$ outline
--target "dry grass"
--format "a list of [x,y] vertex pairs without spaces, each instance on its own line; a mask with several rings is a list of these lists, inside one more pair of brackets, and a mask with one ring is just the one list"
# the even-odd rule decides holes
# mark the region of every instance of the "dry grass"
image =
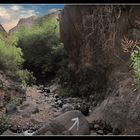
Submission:
[[137,40],[133,41],[135,40],[130,40],[126,37],[124,36],[123,40],[122,38],[122,43],[121,44],[124,52],[128,52],[126,53],[134,51],[135,47],[139,45],[140,45],[140,42]]

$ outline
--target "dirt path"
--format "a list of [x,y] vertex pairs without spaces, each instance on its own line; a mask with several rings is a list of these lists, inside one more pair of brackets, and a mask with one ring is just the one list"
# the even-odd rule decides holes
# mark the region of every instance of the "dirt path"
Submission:
[[30,102],[36,106],[37,106],[37,107],[39,111],[40,112],[34,113],[36,114],[31,114],[31,115],[29,118],[28,116],[24,116],[20,113],[17,113],[11,116],[10,119],[11,122],[13,126],[12,128],[14,129],[21,128],[19,129],[24,129],[24,130],[28,129],[32,126],[36,127],[35,124],[37,124],[37,125],[42,123],[43,124],[45,122],[49,122],[47,121],[53,118],[53,114],[54,114],[53,110],[51,110],[51,106],[45,101],[45,96],[38,91],[36,86],[32,86],[34,87],[29,87],[27,90],[26,96],[26,100],[22,105],[26,102]]

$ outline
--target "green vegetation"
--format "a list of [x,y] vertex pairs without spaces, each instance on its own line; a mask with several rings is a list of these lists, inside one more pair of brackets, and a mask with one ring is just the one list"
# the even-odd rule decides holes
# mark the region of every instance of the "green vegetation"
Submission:
[[131,40],[124,36],[124,39],[122,39],[122,43],[121,43],[123,50],[125,53],[129,53],[130,55],[131,64],[130,66],[133,70],[134,78],[134,82],[137,88],[139,88],[140,86],[140,42],[136,40],[134,41],[135,40]]
[[[6,73],[8,73],[13,76],[16,76],[18,78],[22,81],[24,86],[27,86],[29,84],[29,80],[32,76],[33,78],[32,74],[31,74],[26,70],[22,70],[22,66],[24,62],[23,55],[21,48],[15,47],[16,42],[14,43],[15,40],[10,41],[10,39],[8,38],[3,38],[3,40],[0,40],[0,69]],[[25,74],[22,74],[23,73]]]
[[133,68],[134,76],[134,80],[138,88],[139,86],[140,88],[140,47],[138,46],[134,47],[137,48],[135,50],[131,52],[131,67]]
[[63,74],[64,68],[66,64],[67,58],[66,52],[63,47],[63,44],[61,43],[59,31],[59,23],[56,19],[54,14],[50,14],[45,16],[44,16],[37,19],[32,27],[32,28],[21,26],[16,32],[12,33],[6,37],[0,36],[0,69],[4,71],[4,72],[11,73],[11,75],[15,76],[21,80],[24,86],[25,87],[26,87],[32,83],[35,83],[35,81],[41,82],[45,82],[50,80],[59,74]]
[[61,97],[65,97],[74,96],[74,90],[67,87],[68,88],[62,88],[59,90],[59,94]]
[[21,50],[22,49],[11,46],[7,46],[6,42],[2,41],[0,41],[0,68],[3,70],[9,71],[13,72],[18,70],[21,66],[24,60],[23,61],[22,55],[23,55]]
[[38,79],[36,80],[40,82],[44,81],[49,80],[53,78],[57,75],[57,73],[61,68],[66,58],[66,53],[61,42],[59,32],[59,22],[55,19],[51,18],[53,17],[49,15],[49,16],[42,17],[37,20],[32,28],[22,27],[14,34],[11,35],[15,37],[13,37],[16,41],[18,37],[17,45],[16,46],[22,49],[23,55],[25,61],[24,64],[24,68],[28,69],[28,70],[33,72],[34,76]]
[[18,70],[16,73],[17,76],[21,78],[20,79],[22,82],[24,87],[27,88],[28,85],[33,84],[36,80],[34,76],[33,77],[33,72],[29,72],[28,70]]
[[78,96],[78,94],[77,89],[73,87],[67,87],[69,86],[65,87],[61,87],[59,90],[59,96],[64,97],[71,97],[69,96],[73,97]]

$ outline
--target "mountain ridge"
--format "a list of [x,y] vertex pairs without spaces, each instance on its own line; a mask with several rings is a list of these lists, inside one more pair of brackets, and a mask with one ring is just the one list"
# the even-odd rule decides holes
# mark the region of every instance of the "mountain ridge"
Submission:
[[1,23],[0,25],[0,34],[2,34],[4,36],[8,35],[7,34],[6,30],[5,29],[2,25]]
[[42,16],[37,17],[39,16],[31,16],[27,18],[23,18],[19,19],[19,20],[16,26],[9,30],[8,33],[9,34],[16,32],[21,26],[26,26],[24,27],[30,28],[36,23],[41,20],[45,20],[43,19],[47,20],[48,18],[52,18],[58,20],[60,12],[62,11],[60,10],[58,10],[52,13],[46,14]]

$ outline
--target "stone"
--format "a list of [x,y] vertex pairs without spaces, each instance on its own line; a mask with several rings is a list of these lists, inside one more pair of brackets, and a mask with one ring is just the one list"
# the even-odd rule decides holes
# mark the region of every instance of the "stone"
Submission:
[[56,104],[54,103],[49,104],[53,107],[56,107]]
[[91,131],[90,135],[98,135],[95,131]]
[[53,116],[56,117],[62,114],[61,113],[61,112],[58,111],[54,113]]
[[21,135],[19,133],[15,133],[8,129],[9,130],[7,130],[1,135],[9,136],[14,135],[18,135],[16,136]]
[[60,88],[60,85],[56,83],[54,84],[49,87],[51,92],[55,93],[54,92],[59,88]]
[[22,117],[28,118],[31,117],[31,113],[29,112],[22,112]]
[[71,135],[70,131],[64,131],[63,130],[62,135]]
[[[84,116],[80,111],[76,110],[72,111],[69,111],[51,120],[46,124],[35,132],[33,135],[45,135],[47,131],[49,131],[55,135],[68,135],[66,134],[73,135],[88,135],[90,134],[89,127],[88,123]],[[80,123],[75,125],[74,126],[75,120],[72,119],[78,119],[78,123]]]
[[112,133],[108,133],[107,135],[114,135]]
[[27,130],[22,134],[25,136],[31,136],[35,133],[29,130]]
[[97,133],[101,135],[105,134],[104,133],[103,130],[98,130]]
[[52,135],[54,134],[50,131],[48,131],[44,134],[47,135]]
[[43,102],[40,100],[35,102],[37,103],[35,104],[41,104]]
[[74,110],[74,108],[71,104],[67,103],[68,104],[64,104],[62,107],[62,110],[60,110],[64,113],[68,111]]
[[46,93],[50,93],[50,89],[48,89],[44,91],[48,92]]
[[54,95],[55,98],[59,98],[59,95],[57,94]]
[[94,127],[93,123],[89,123],[89,129],[92,130],[94,129]]
[[33,135],[43,135],[48,131],[50,131],[50,126],[49,122],[45,124],[40,128],[36,131],[35,131]]
[[62,104],[62,101],[60,100],[57,101],[58,104]]
[[62,107],[63,103],[61,100],[58,100],[57,103],[59,106],[60,107]]
[[112,130],[113,135],[119,135],[121,133],[119,129],[117,128],[113,128],[113,132]]
[[32,102],[24,101],[26,102],[22,104],[24,105],[21,105],[19,111],[21,114],[22,115],[25,117],[26,116],[30,116],[31,114],[35,114],[39,112],[39,110],[37,106],[37,105]]
[[[52,132],[56,135],[61,135],[63,131],[70,131],[71,135],[86,135],[90,134],[89,127],[89,125],[87,121],[81,112],[77,110],[72,110],[74,111],[69,111],[59,116],[51,121],[50,124],[51,128],[50,126],[51,133]],[[74,120],[71,119],[78,119],[79,125],[80,126],[76,126],[76,124],[72,129],[73,123],[74,125]]]
[[17,112],[17,108],[16,104],[11,102],[12,103],[8,103],[6,106],[6,112],[7,114],[11,114]]
[[94,129],[97,130],[101,127],[97,124],[94,124]]

